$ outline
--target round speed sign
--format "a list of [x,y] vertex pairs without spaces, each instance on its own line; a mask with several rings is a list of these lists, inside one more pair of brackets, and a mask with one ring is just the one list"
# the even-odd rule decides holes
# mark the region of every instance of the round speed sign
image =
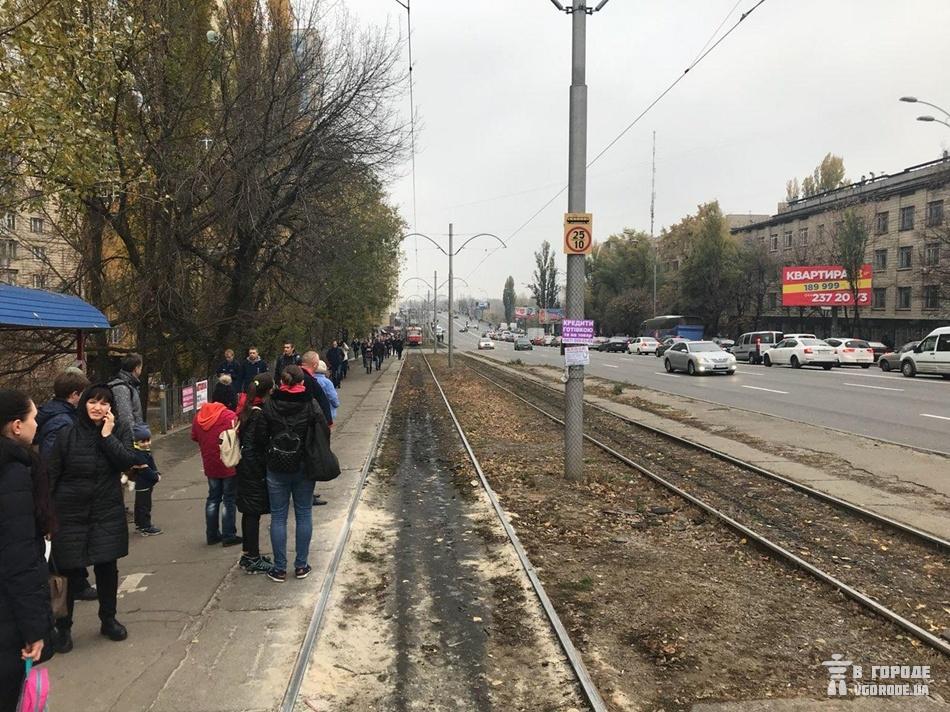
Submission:
[[593,238],[591,228],[586,225],[571,225],[566,228],[564,236],[564,251],[568,254],[587,254],[591,251]]

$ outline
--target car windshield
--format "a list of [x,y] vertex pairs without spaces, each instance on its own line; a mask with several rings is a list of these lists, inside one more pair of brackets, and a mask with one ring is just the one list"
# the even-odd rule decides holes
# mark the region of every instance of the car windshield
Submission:
[[695,352],[717,352],[722,350],[717,344],[711,343],[694,343],[689,345],[690,351]]
[[900,351],[901,353],[912,350],[919,342],[913,341],[905,344],[901,347]]
[[801,344],[808,346],[813,346],[828,345],[825,342],[819,339],[814,339],[806,338],[801,340]]
[[752,341],[754,343],[757,336],[761,342],[759,343],[768,344],[774,343],[774,337],[773,333],[763,333],[765,334],[754,335]]

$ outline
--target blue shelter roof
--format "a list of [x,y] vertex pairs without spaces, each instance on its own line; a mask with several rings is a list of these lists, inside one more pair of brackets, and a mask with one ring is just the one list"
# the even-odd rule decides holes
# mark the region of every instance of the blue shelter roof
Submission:
[[78,297],[42,290],[5,285],[0,284],[0,329],[17,330],[45,329],[84,330],[102,330],[111,328],[109,322],[102,312]]

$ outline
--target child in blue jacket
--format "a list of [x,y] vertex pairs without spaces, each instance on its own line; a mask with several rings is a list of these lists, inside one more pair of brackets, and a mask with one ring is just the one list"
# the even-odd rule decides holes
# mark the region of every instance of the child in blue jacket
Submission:
[[162,533],[162,529],[153,525],[151,520],[152,504],[152,490],[161,478],[151,451],[151,431],[145,423],[134,426],[133,435],[133,445],[136,457],[136,463],[133,467],[135,491],[134,516],[136,530],[143,536],[154,536]]

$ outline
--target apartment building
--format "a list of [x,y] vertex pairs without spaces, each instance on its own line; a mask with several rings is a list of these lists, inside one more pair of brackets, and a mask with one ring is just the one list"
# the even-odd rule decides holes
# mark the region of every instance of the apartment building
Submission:
[[[950,179],[950,155],[940,159],[907,168],[898,173],[864,177],[852,185],[779,205],[778,212],[764,220],[731,228],[739,238],[763,242],[781,265],[813,265],[834,264],[833,235],[842,223],[844,210],[855,210],[870,231],[865,261],[873,267],[871,304],[861,311],[863,337],[897,344],[921,337],[936,326],[950,324],[950,305],[947,301],[947,277],[950,272]],[[767,294],[765,326],[785,331],[812,331],[824,336],[830,336],[832,312],[815,308],[781,307],[781,284],[778,279]]]
[[58,233],[50,213],[23,209],[0,214],[0,283],[38,289],[59,290],[63,284],[72,282],[78,265],[79,256]]

